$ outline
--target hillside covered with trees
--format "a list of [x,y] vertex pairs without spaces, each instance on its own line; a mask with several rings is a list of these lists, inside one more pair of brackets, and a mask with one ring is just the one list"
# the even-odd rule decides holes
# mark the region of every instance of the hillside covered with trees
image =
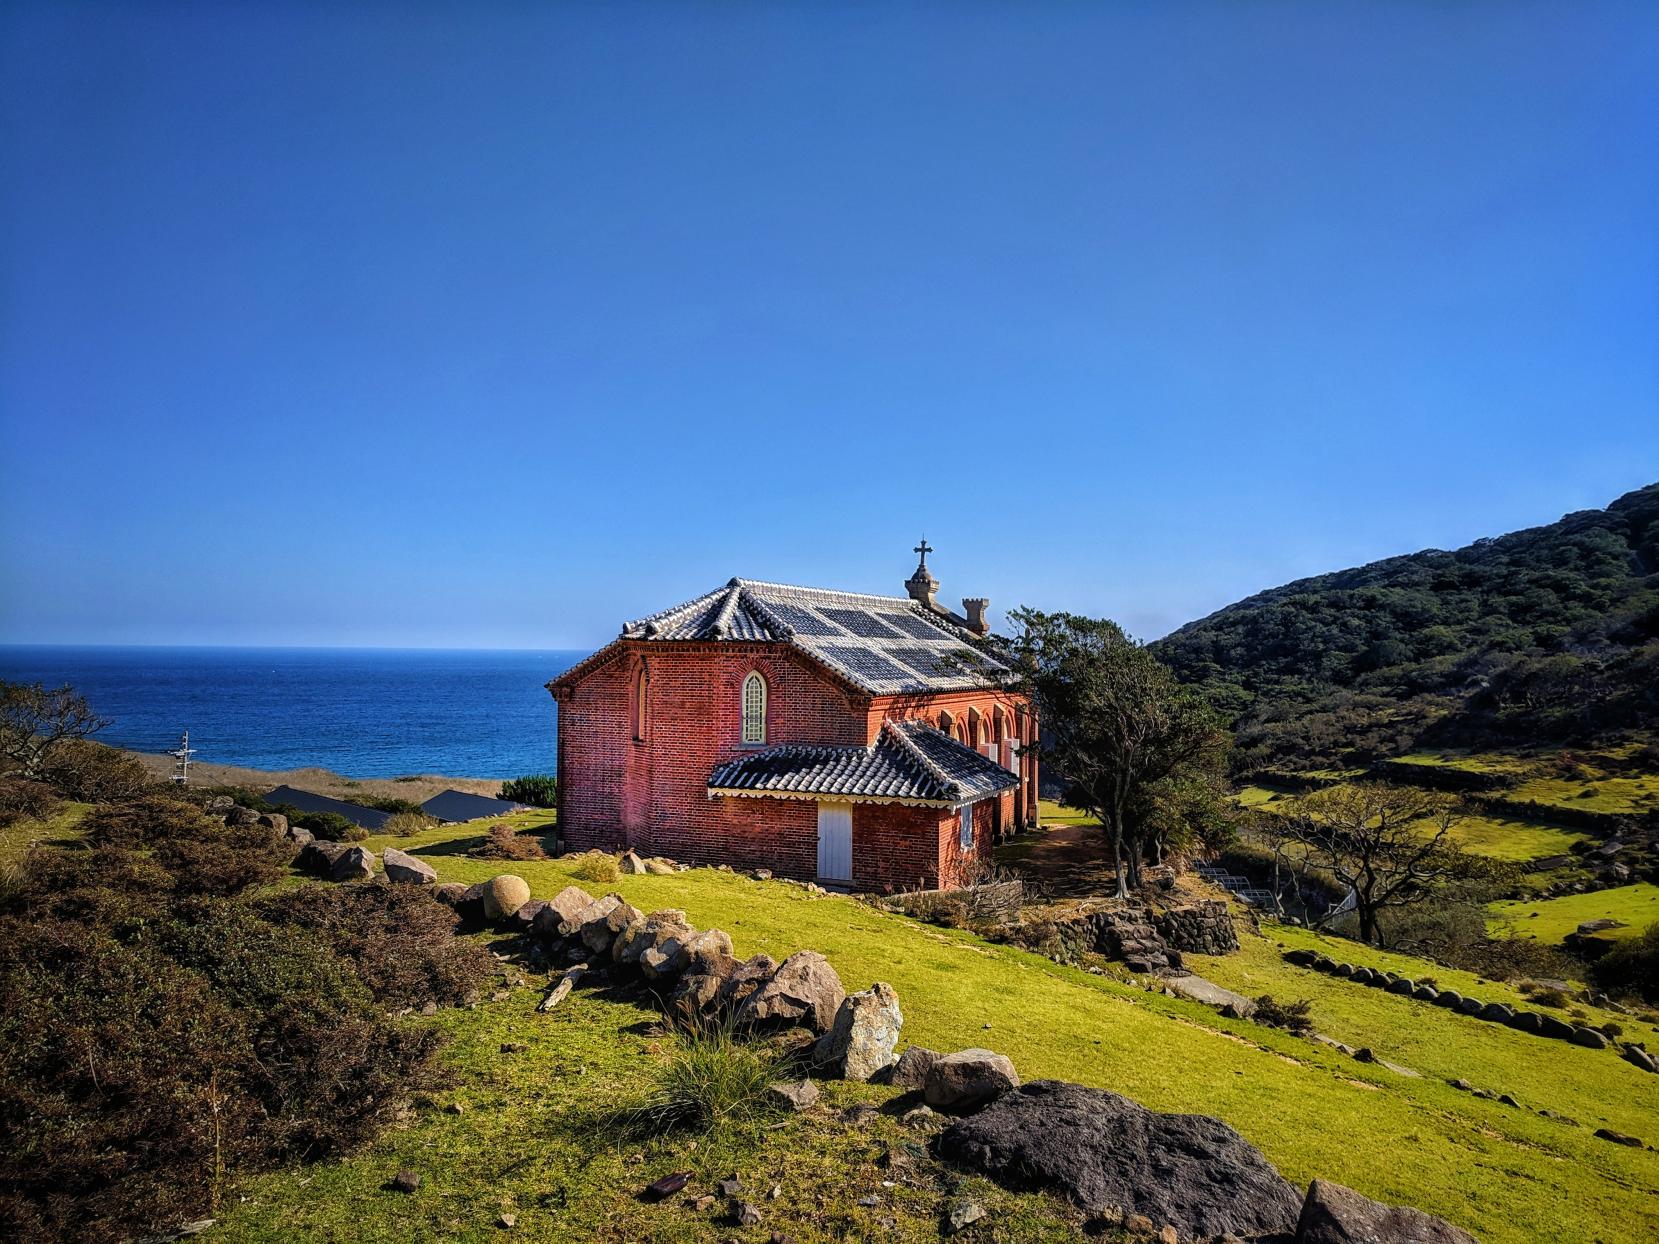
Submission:
[[1573,513],[1550,525],[1477,541],[1457,551],[1428,550],[1299,581],[1252,596],[1182,628],[1153,646],[1158,655],[1236,721],[1238,768],[1312,767],[1373,761],[1420,747],[1580,746],[1659,730],[1659,483],[1623,496],[1605,509]]

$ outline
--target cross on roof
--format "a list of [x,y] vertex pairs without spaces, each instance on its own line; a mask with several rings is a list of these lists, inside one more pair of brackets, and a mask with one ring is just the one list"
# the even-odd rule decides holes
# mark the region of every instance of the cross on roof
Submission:
[[919,545],[912,550],[916,552],[921,556],[921,565],[925,566],[925,561],[926,555],[930,552],[935,551],[933,547],[928,545],[924,536]]

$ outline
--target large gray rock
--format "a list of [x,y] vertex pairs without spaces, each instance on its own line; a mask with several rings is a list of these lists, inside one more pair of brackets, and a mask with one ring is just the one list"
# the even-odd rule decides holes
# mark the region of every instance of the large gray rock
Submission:
[[297,853],[293,864],[303,871],[326,879],[331,875],[334,865],[348,850],[347,844],[323,840],[314,840],[304,844]]
[[424,861],[395,848],[387,847],[382,851],[382,865],[388,881],[420,885],[435,884],[437,875],[434,869]]
[[1295,1244],[1480,1244],[1476,1237],[1444,1221],[1411,1208],[1390,1206],[1376,1202],[1346,1187],[1316,1178],[1309,1189],[1296,1226]]
[[368,880],[374,876],[374,855],[362,846],[350,846],[335,859],[329,873],[330,880],[342,882]]
[[609,954],[612,945],[621,931],[636,920],[642,918],[642,914],[618,895],[612,894],[603,897],[584,912],[580,932],[581,942],[595,955]]
[[888,1083],[905,1092],[918,1091],[924,1089],[928,1072],[939,1057],[938,1052],[924,1047],[910,1046],[899,1056],[888,1079]]
[[924,1087],[924,1099],[931,1108],[956,1113],[967,1113],[977,1109],[1021,1084],[1013,1063],[1007,1057],[987,1050],[973,1048],[937,1057],[928,1069]]
[[1009,1092],[974,1116],[955,1123],[942,1134],[937,1146],[943,1157],[1019,1190],[1051,1190],[1064,1194],[1090,1213],[1117,1209],[1175,1227],[1182,1238],[1290,1232],[1297,1220],[1303,1200],[1296,1188],[1276,1172],[1259,1151],[1226,1124],[1207,1116],[1158,1114],[1112,1092],[1055,1081],[1038,1081]]
[[480,884],[485,918],[491,921],[500,921],[512,916],[531,896],[529,884],[522,878],[512,874],[499,874]]
[[595,902],[594,898],[579,887],[567,886],[549,900],[547,906],[539,912],[533,925],[534,931],[543,938],[550,941],[557,937],[571,935],[579,931],[580,922],[575,919]]
[[290,829],[290,823],[285,814],[270,812],[259,815],[257,822],[272,829],[279,835],[288,836]]
[[739,1027],[765,1029],[800,1025],[820,1034],[828,1031],[846,994],[837,974],[825,957],[815,951],[799,951],[780,964],[774,974],[745,999],[736,1016]]
[[866,1081],[893,1064],[903,1018],[896,991],[885,982],[876,982],[870,989],[847,996],[838,1009],[830,1029],[818,1042],[814,1054],[814,1064],[829,1075],[849,1080]]
[[644,951],[657,939],[677,930],[689,937],[692,933],[684,911],[676,909],[664,909],[635,919],[619,930],[610,950],[611,959],[619,965],[637,967]]

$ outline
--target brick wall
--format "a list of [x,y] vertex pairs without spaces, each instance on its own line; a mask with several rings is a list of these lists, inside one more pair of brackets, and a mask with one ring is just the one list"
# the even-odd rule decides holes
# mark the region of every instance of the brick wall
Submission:
[[[749,672],[759,671],[768,684],[767,744],[870,745],[884,716],[937,718],[942,709],[964,719],[970,706],[984,712],[988,738],[992,704],[1001,703],[1009,717],[1014,698],[989,691],[874,701],[841,684],[785,644],[746,645],[621,641],[614,655],[559,689],[559,822],[561,834],[573,850],[633,848],[687,862],[770,868],[779,875],[810,879],[817,874],[817,803],[807,800],[707,796],[707,776],[719,765],[741,754],[741,688]],[[863,889],[955,886],[962,865],[956,812],[899,805],[854,804],[853,820],[854,881]],[[1000,807],[1004,829],[1018,821],[1025,800],[1010,792],[975,806],[976,852],[989,853]],[[635,739],[634,697],[642,663],[646,681],[645,738]]]

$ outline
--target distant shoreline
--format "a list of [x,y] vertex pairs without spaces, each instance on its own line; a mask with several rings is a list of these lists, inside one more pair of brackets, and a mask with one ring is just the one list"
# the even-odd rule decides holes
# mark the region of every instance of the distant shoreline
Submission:
[[[276,771],[207,762],[191,763],[190,782],[192,786],[240,786],[261,792],[282,784],[349,801],[354,795],[406,799],[418,804],[447,788],[494,797],[505,779],[422,774],[393,778],[351,778],[321,767],[306,767]],[[174,760],[166,755],[122,749],[139,760],[156,778],[165,779],[173,773]]]

